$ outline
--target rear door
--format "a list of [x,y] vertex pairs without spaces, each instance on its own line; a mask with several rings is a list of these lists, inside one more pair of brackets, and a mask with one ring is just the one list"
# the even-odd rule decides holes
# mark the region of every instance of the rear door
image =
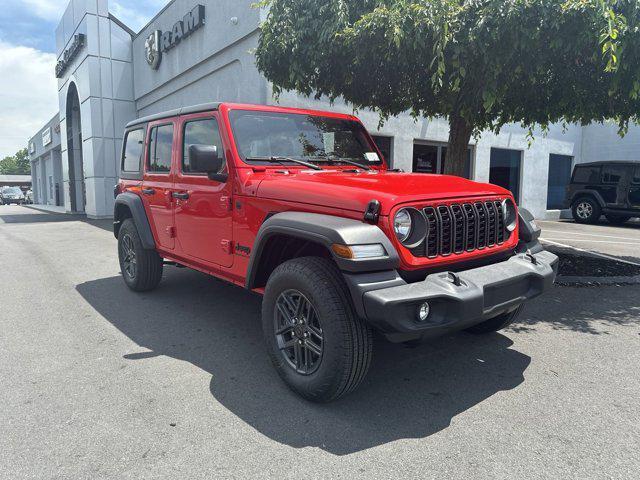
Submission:
[[606,205],[612,208],[624,208],[624,199],[621,203],[620,192],[625,186],[623,183],[627,175],[627,167],[624,165],[619,165],[613,164],[611,165],[603,165],[602,170],[601,184],[596,189],[601,195],[604,200]]
[[145,161],[145,169],[142,186],[142,197],[149,217],[150,223],[160,247],[167,250],[173,250],[175,246],[175,230],[172,194],[175,173],[173,164],[174,150],[175,122],[164,120],[149,125],[147,155]]
[[631,182],[629,190],[628,199],[631,208],[640,212],[640,165],[634,167],[634,172],[631,176]]
[[[219,156],[225,159],[225,149],[221,136],[217,113],[208,113],[185,116],[180,119],[180,138],[177,150],[179,159],[174,189],[175,205],[175,222],[180,253],[195,260],[230,268],[233,262],[232,247],[232,179],[222,182],[209,179],[206,173],[197,171],[192,167],[189,156],[189,147],[195,144],[216,146]],[[228,172],[227,162],[224,163],[220,173]]]

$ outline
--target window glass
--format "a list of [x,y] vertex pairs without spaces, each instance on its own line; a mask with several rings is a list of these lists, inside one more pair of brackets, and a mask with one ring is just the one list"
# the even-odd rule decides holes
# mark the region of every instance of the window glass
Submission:
[[368,165],[379,165],[383,161],[372,154],[376,151],[367,137],[364,127],[358,122],[346,119],[302,114],[248,111],[235,110],[230,113],[230,117],[238,152],[242,159],[268,157],[291,157],[308,161],[321,161],[329,157],[344,158]]
[[[224,158],[224,150],[220,136],[218,124],[216,118],[208,118],[189,122],[185,124],[184,131],[182,168],[183,173],[203,173],[192,169],[189,156],[189,147],[193,145],[205,145],[209,146],[213,145],[217,147],[219,157]],[[224,170],[224,164],[223,166],[221,170]]]
[[517,204],[521,203],[519,195],[520,191],[521,168],[522,158],[522,152],[517,150],[492,148],[490,158],[490,174],[489,183],[501,186],[512,192]]
[[137,129],[127,133],[125,140],[125,145],[122,163],[122,171],[129,172],[140,172],[140,162],[142,155],[144,143],[144,129]]
[[550,154],[549,159],[548,185],[547,194],[547,209],[562,209],[563,207],[567,186],[570,182],[573,157],[569,156],[554,154]]
[[393,137],[379,136],[371,136],[384,157],[388,166],[390,167],[392,163],[392,147]]
[[600,183],[600,167],[596,166],[584,167],[578,166],[575,168],[573,182],[576,183]]
[[625,173],[625,167],[621,166],[604,166],[602,176],[602,182],[609,184],[618,184],[620,180],[624,177]]
[[152,127],[150,140],[149,165],[149,172],[166,173],[170,172],[171,166],[172,151],[173,131],[173,124]]
[[635,184],[640,184],[640,166],[639,166],[637,167],[636,167],[632,182]]

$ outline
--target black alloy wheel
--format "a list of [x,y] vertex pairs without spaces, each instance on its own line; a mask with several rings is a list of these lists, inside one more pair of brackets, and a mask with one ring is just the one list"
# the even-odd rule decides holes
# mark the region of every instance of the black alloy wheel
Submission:
[[129,233],[122,236],[122,240],[120,243],[120,253],[122,260],[123,269],[123,273],[127,275],[132,280],[136,278],[137,267],[137,263],[135,250],[133,241]]
[[316,310],[307,297],[297,290],[291,289],[281,293],[275,303],[274,322],[274,330],[278,347],[286,363],[298,373],[309,376],[317,370],[322,360],[324,343],[322,327]]

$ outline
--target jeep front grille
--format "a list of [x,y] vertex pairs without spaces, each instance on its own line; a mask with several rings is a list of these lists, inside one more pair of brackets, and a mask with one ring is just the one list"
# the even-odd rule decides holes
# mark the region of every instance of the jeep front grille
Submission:
[[448,205],[429,206],[422,210],[427,221],[428,231],[426,238],[421,244],[410,250],[414,256],[431,258],[474,251],[501,245],[509,238],[510,234],[505,227],[501,205],[501,201],[477,201],[468,203],[459,203]]

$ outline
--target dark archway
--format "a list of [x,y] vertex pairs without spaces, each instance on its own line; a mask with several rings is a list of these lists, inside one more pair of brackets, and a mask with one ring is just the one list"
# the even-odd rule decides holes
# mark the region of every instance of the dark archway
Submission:
[[74,212],[84,213],[86,202],[86,195],[85,180],[83,166],[82,141],[82,131],[79,96],[75,83],[71,83],[67,92],[66,109],[67,146],[69,175],[69,189],[71,209]]

